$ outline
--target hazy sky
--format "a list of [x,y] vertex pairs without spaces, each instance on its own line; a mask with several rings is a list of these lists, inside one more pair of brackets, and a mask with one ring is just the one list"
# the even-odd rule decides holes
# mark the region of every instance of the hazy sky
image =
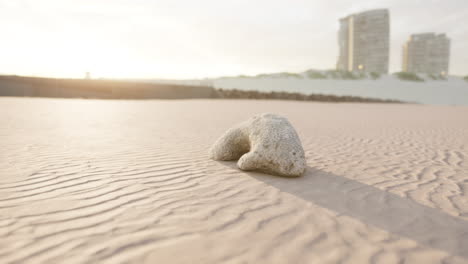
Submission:
[[339,18],[351,13],[374,8],[389,8],[391,18],[391,71],[399,71],[401,67],[401,46],[411,33],[430,32],[446,32],[452,40],[450,74],[468,75],[468,0],[328,0],[324,1],[304,0],[152,0],[0,0],[0,73],[8,74],[65,77],[83,77],[85,72],[90,71],[93,77],[136,78],[189,78],[285,71],[297,72],[311,68],[320,69],[334,69],[338,53],[337,34]]

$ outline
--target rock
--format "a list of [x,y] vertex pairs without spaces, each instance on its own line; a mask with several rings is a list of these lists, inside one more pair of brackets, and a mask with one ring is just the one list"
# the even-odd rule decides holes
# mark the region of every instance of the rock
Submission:
[[299,138],[295,130],[286,118],[273,114],[266,113],[254,116],[248,120],[230,129],[220,138],[215,143],[210,150],[210,155],[212,159],[226,161],[239,159],[237,164],[240,169],[248,171],[253,170],[257,170],[268,173],[273,174],[290,177],[296,177],[302,175],[306,168],[306,162],[304,152]]

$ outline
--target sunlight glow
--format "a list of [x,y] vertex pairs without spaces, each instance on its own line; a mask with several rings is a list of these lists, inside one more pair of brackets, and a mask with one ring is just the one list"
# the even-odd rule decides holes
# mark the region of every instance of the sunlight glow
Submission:
[[[450,74],[458,72],[464,74],[468,57],[464,49],[468,43],[468,29],[457,25],[457,18],[462,18],[468,5],[466,1],[448,0],[443,6],[432,3],[426,7],[434,12],[417,12],[420,4],[399,0],[383,1],[370,1],[332,0],[335,4],[304,0],[279,1],[258,0],[254,3],[246,0],[232,1],[203,0],[199,1],[175,0],[170,1],[128,0],[0,0],[0,30],[2,37],[0,48],[0,74],[11,74],[41,76],[83,78],[88,71],[95,78],[196,78],[284,71],[297,72],[312,68],[319,69],[330,69],[335,67],[338,47],[336,37],[339,18],[349,13],[365,9],[386,6],[391,10],[392,24],[391,71],[399,70],[401,62],[400,55],[401,45],[410,33],[426,31],[446,32],[453,39],[452,53],[456,55],[451,63]],[[410,27],[401,25],[410,25],[410,20],[419,21]],[[437,21],[432,20],[434,16],[440,17]],[[450,18],[441,19],[445,15]],[[459,7],[465,4],[465,9]]]

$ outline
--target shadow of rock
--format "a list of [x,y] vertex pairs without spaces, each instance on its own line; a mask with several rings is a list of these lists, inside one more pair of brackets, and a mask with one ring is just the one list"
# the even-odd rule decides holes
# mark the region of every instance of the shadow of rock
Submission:
[[[440,210],[428,207],[410,199],[399,196],[345,177],[336,175],[312,168],[308,166],[306,172],[301,178],[287,178],[252,172],[246,172],[249,176],[272,186],[283,192],[289,193],[303,200],[310,202],[338,213],[352,217],[362,222],[410,239],[427,246],[444,251],[450,254],[468,258],[468,222],[458,217],[450,215]],[[237,169],[236,164],[232,162],[221,162],[226,166]]]

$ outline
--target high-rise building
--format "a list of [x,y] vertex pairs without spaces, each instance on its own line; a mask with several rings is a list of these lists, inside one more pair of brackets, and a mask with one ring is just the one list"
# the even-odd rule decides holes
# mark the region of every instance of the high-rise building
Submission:
[[389,11],[386,9],[377,9],[350,15],[344,18],[340,19],[340,27],[338,35],[339,47],[339,56],[337,66],[337,70],[354,71],[359,71],[383,73],[388,73],[389,61],[389,42],[390,36]]
[[412,34],[409,39],[403,46],[402,70],[406,72],[421,73],[447,75],[449,67],[450,47],[450,39],[444,34],[425,33],[421,34]]

